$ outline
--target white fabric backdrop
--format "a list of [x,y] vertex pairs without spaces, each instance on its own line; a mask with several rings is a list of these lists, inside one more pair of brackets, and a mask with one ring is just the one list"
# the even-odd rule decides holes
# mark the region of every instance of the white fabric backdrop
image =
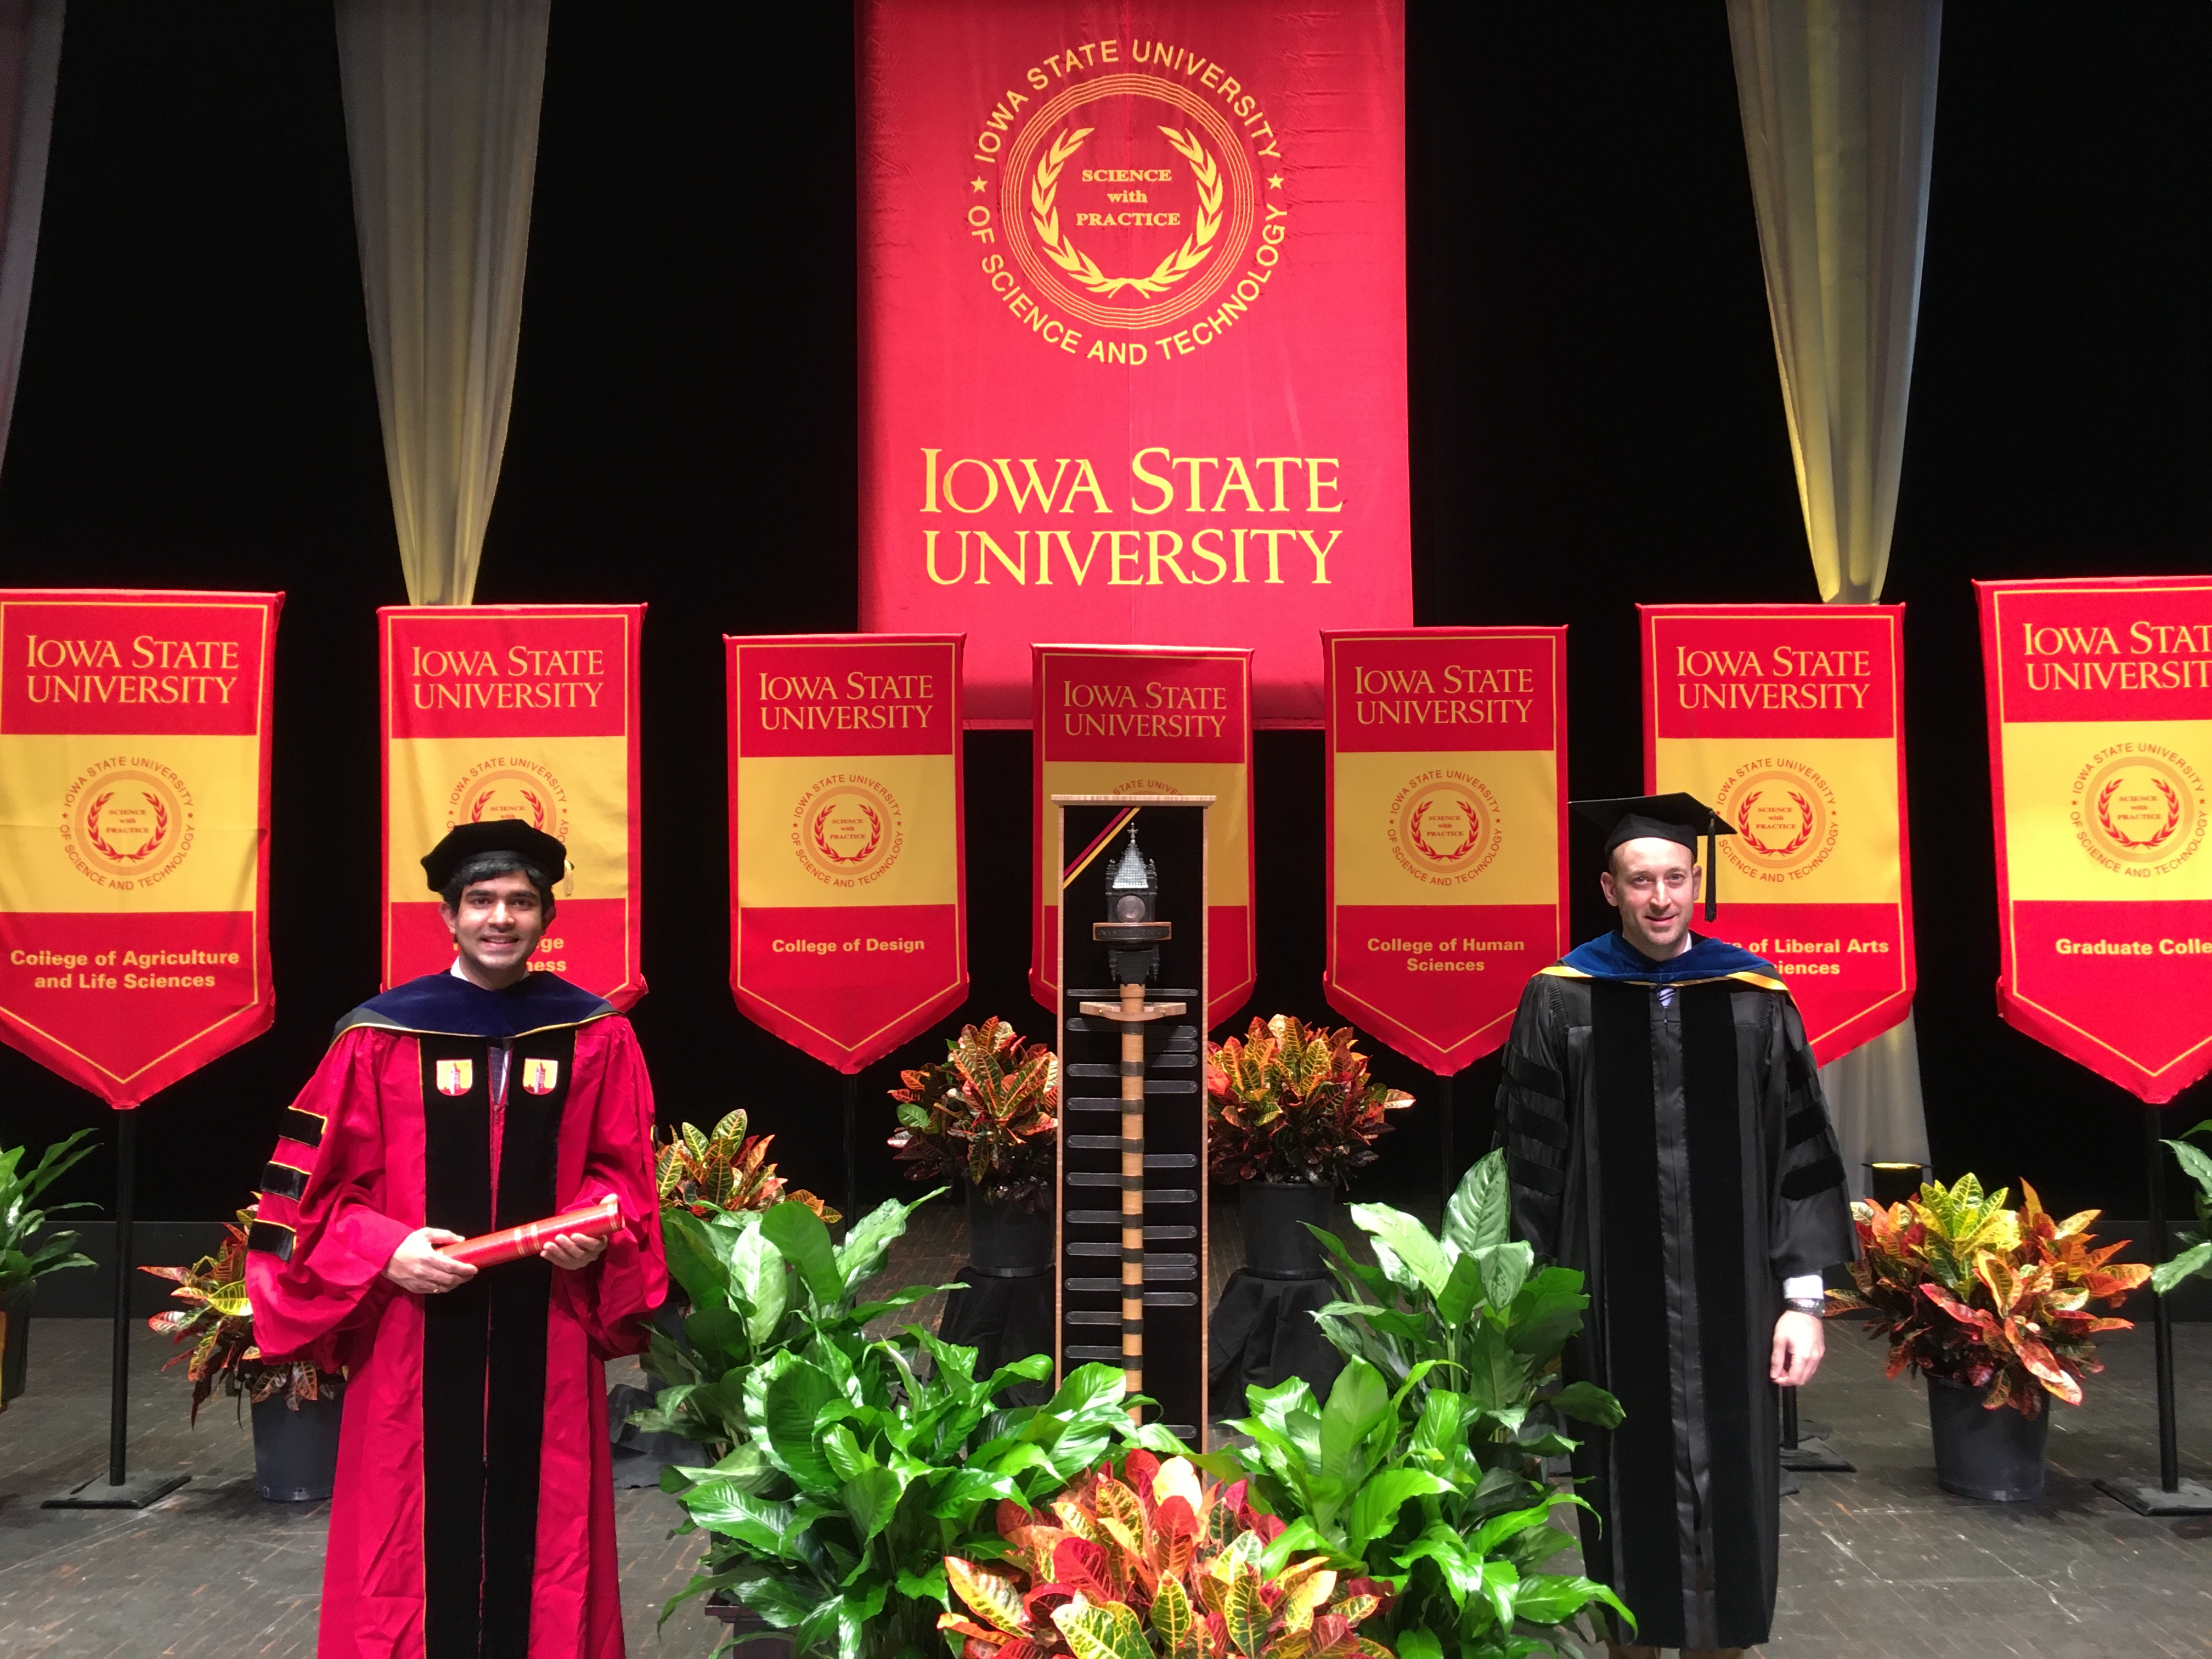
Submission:
[[[1934,131],[1942,0],[1729,0],[1731,40],[1781,382],[1812,560],[1823,600],[1868,604],[1881,596],[1894,523],[1919,297]],[[1905,1020],[1821,1069],[1853,1192],[1864,1195],[1869,1159],[1929,1161],[1914,1021]]]
[[518,348],[550,0],[336,0],[338,47],[366,305],[397,531],[410,604],[470,603],[503,453]]

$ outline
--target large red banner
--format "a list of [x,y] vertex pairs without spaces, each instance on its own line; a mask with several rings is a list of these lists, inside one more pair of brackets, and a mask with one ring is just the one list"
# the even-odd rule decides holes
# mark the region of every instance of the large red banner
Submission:
[[556,884],[555,917],[531,963],[628,1009],[646,992],[641,961],[638,660],[644,605],[387,607],[379,610],[384,816],[384,985],[450,968],[454,949],[419,860],[456,823],[506,817],[525,820],[565,842],[570,868]]
[[1998,1006],[2006,1021],[2152,1103],[2165,1103],[2212,1068],[2212,854],[2207,854],[2207,774],[2212,771],[2212,578],[2094,579],[1978,582],[1986,680],[2002,939]]
[[0,592],[0,1038],[117,1108],[129,1108],[268,1028],[274,1015],[267,928],[269,793],[275,635],[282,594],[44,589]]
[[1439,1075],[1452,1074],[1504,1042],[1528,976],[1566,950],[1565,629],[1490,628],[1324,635],[1329,717],[1327,739],[1328,957],[1324,987],[1331,1006]]
[[1909,1012],[1916,983],[1902,731],[1902,606],[1892,605],[1642,605],[1646,789],[1687,792],[1710,803],[1738,832],[1719,841],[1720,902],[1717,921],[1693,926],[1772,960],[1791,990],[1817,1057],[1825,1064],[1888,1029]]
[[1251,647],[1257,724],[1316,726],[1324,713],[1314,636],[1322,628],[1406,626],[1411,620],[1406,408],[1402,0],[860,0],[858,33],[860,140],[861,619],[867,630],[966,629],[970,723],[1020,726],[1030,719],[1027,645],[1045,639]]
[[844,1073],[854,1073],[963,1003],[966,996],[960,636],[727,636],[732,988],[741,1012],[769,1030]]
[[1206,856],[1207,1025],[1218,1024],[1249,997],[1255,978],[1252,904],[1253,853],[1250,781],[1252,686],[1250,651],[1039,645],[1033,648],[1033,908],[1031,993],[1039,1004],[1058,1012],[1059,902],[1062,879],[1054,795],[1212,795]]

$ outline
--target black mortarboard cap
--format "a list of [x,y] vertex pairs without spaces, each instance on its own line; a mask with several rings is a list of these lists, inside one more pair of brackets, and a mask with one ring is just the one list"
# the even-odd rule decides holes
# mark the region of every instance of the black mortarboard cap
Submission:
[[489,852],[510,853],[539,871],[551,884],[561,882],[568,871],[564,843],[543,831],[515,819],[477,821],[455,826],[422,860],[431,890],[441,892],[456,870],[468,860]]
[[1579,817],[1607,832],[1603,854],[1608,860],[1613,850],[1628,841],[1644,838],[1665,839],[1686,847],[1695,855],[1698,838],[1704,838],[1706,878],[1705,919],[1711,921],[1717,914],[1717,836],[1738,833],[1718,812],[1692,795],[1680,792],[1668,794],[1571,801],[1570,805]]

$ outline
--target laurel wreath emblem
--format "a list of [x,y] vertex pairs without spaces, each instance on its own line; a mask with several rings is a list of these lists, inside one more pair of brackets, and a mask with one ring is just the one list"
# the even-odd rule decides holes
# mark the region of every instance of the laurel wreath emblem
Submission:
[[2167,802],[2164,825],[2144,839],[2131,838],[2114,824],[2109,814],[2109,802],[2124,781],[2117,775],[2100,790],[2094,806],[2100,826],[2120,846],[2133,850],[2145,850],[2156,848],[2170,837],[2179,826],[2183,806],[2178,793],[2162,779],[2154,777],[2151,781]]
[[1795,837],[1784,846],[1774,847],[1761,842],[1749,827],[1751,809],[1765,791],[1754,790],[1744,797],[1738,814],[1739,832],[1755,851],[1771,859],[1786,857],[1803,848],[1812,837],[1815,823],[1814,810],[1806,796],[1794,790],[1788,792],[1790,799],[1797,806],[1800,817],[1800,827]]
[[168,816],[161,800],[152,792],[139,792],[155,812],[155,831],[136,852],[120,851],[104,838],[100,829],[100,813],[112,797],[112,791],[99,795],[88,808],[85,823],[85,838],[99,853],[118,863],[143,861],[163,842],[168,830]]
[[[1450,863],[1465,857],[1475,846],[1479,837],[1472,832],[1456,851],[1443,852],[1430,845],[1422,834],[1422,821],[1435,801],[1428,799],[1416,805],[1407,822],[1407,836],[1416,848],[1427,857],[1439,863]],[[1462,808],[1468,811],[1471,827],[1478,821],[1472,803],[1462,801]]]
[[1222,222],[1224,187],[1218,162],[1206,151],[1194,131],[1182,132],[1164,125],[1159,129],[1170,143],[1190,165],[1200,205],[1194,228],[1181,246],[1164,257],[1148,276],[1110,276],[1061,233],[1056,206],[1057,181],[1063,168],[1095,129],[1079,126],[1062,134],[1040,156],[1030,190],[1032,223],[1048,255],[1078,283],[1097,294],[1111,298],[1126,287],[1147,296],[1163,293],[1194,270],[1210,253]]
[[[521,789],[517,792],[531,807],[533,816],[533,827],[543,830],[546,823],[547,810],[544,803],[537,794],[527,789]],[[471,822],[482,821],[491,795],[488,790],[479,794],[471,811]]]
[[864,799],[857,803],[859,809],[868,819],[872,833],[866,845],[854,854],[842,854],[830,847],[823,833],[823,826],[836,804],[834,800],[825,804],[815,816],[811,827],[812,838],[818,850],[827,858],[837,864],[857,864],[866,860],[882,842],[883,822],[872,806]]

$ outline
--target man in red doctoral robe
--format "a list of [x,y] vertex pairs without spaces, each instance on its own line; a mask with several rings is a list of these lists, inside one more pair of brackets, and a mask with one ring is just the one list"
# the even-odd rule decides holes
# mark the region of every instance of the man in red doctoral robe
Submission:
[[[641,1320],[665,1293],[650,1140],[653,1113],[647,1071],[630,1024],[605,1000],[527,965],[552,911],[566,850],[550,836],[507,821],[460,826],[423,860],[458,946],[453,969],[398,986],[348,1014],[317,1073],[287,1115],[251,1238],[247,1283],[258,1346],[270,1358],[301,1358],[349,1373],[320,1613],[319,1659],[620,1659],[623,1650],[603,1362],[645,1347]],[[625,1218],[611,1239],[556,1236],[538,1256],[480,1270],[437,1255],[437,1246],[594,1203],[612,1193]]]

